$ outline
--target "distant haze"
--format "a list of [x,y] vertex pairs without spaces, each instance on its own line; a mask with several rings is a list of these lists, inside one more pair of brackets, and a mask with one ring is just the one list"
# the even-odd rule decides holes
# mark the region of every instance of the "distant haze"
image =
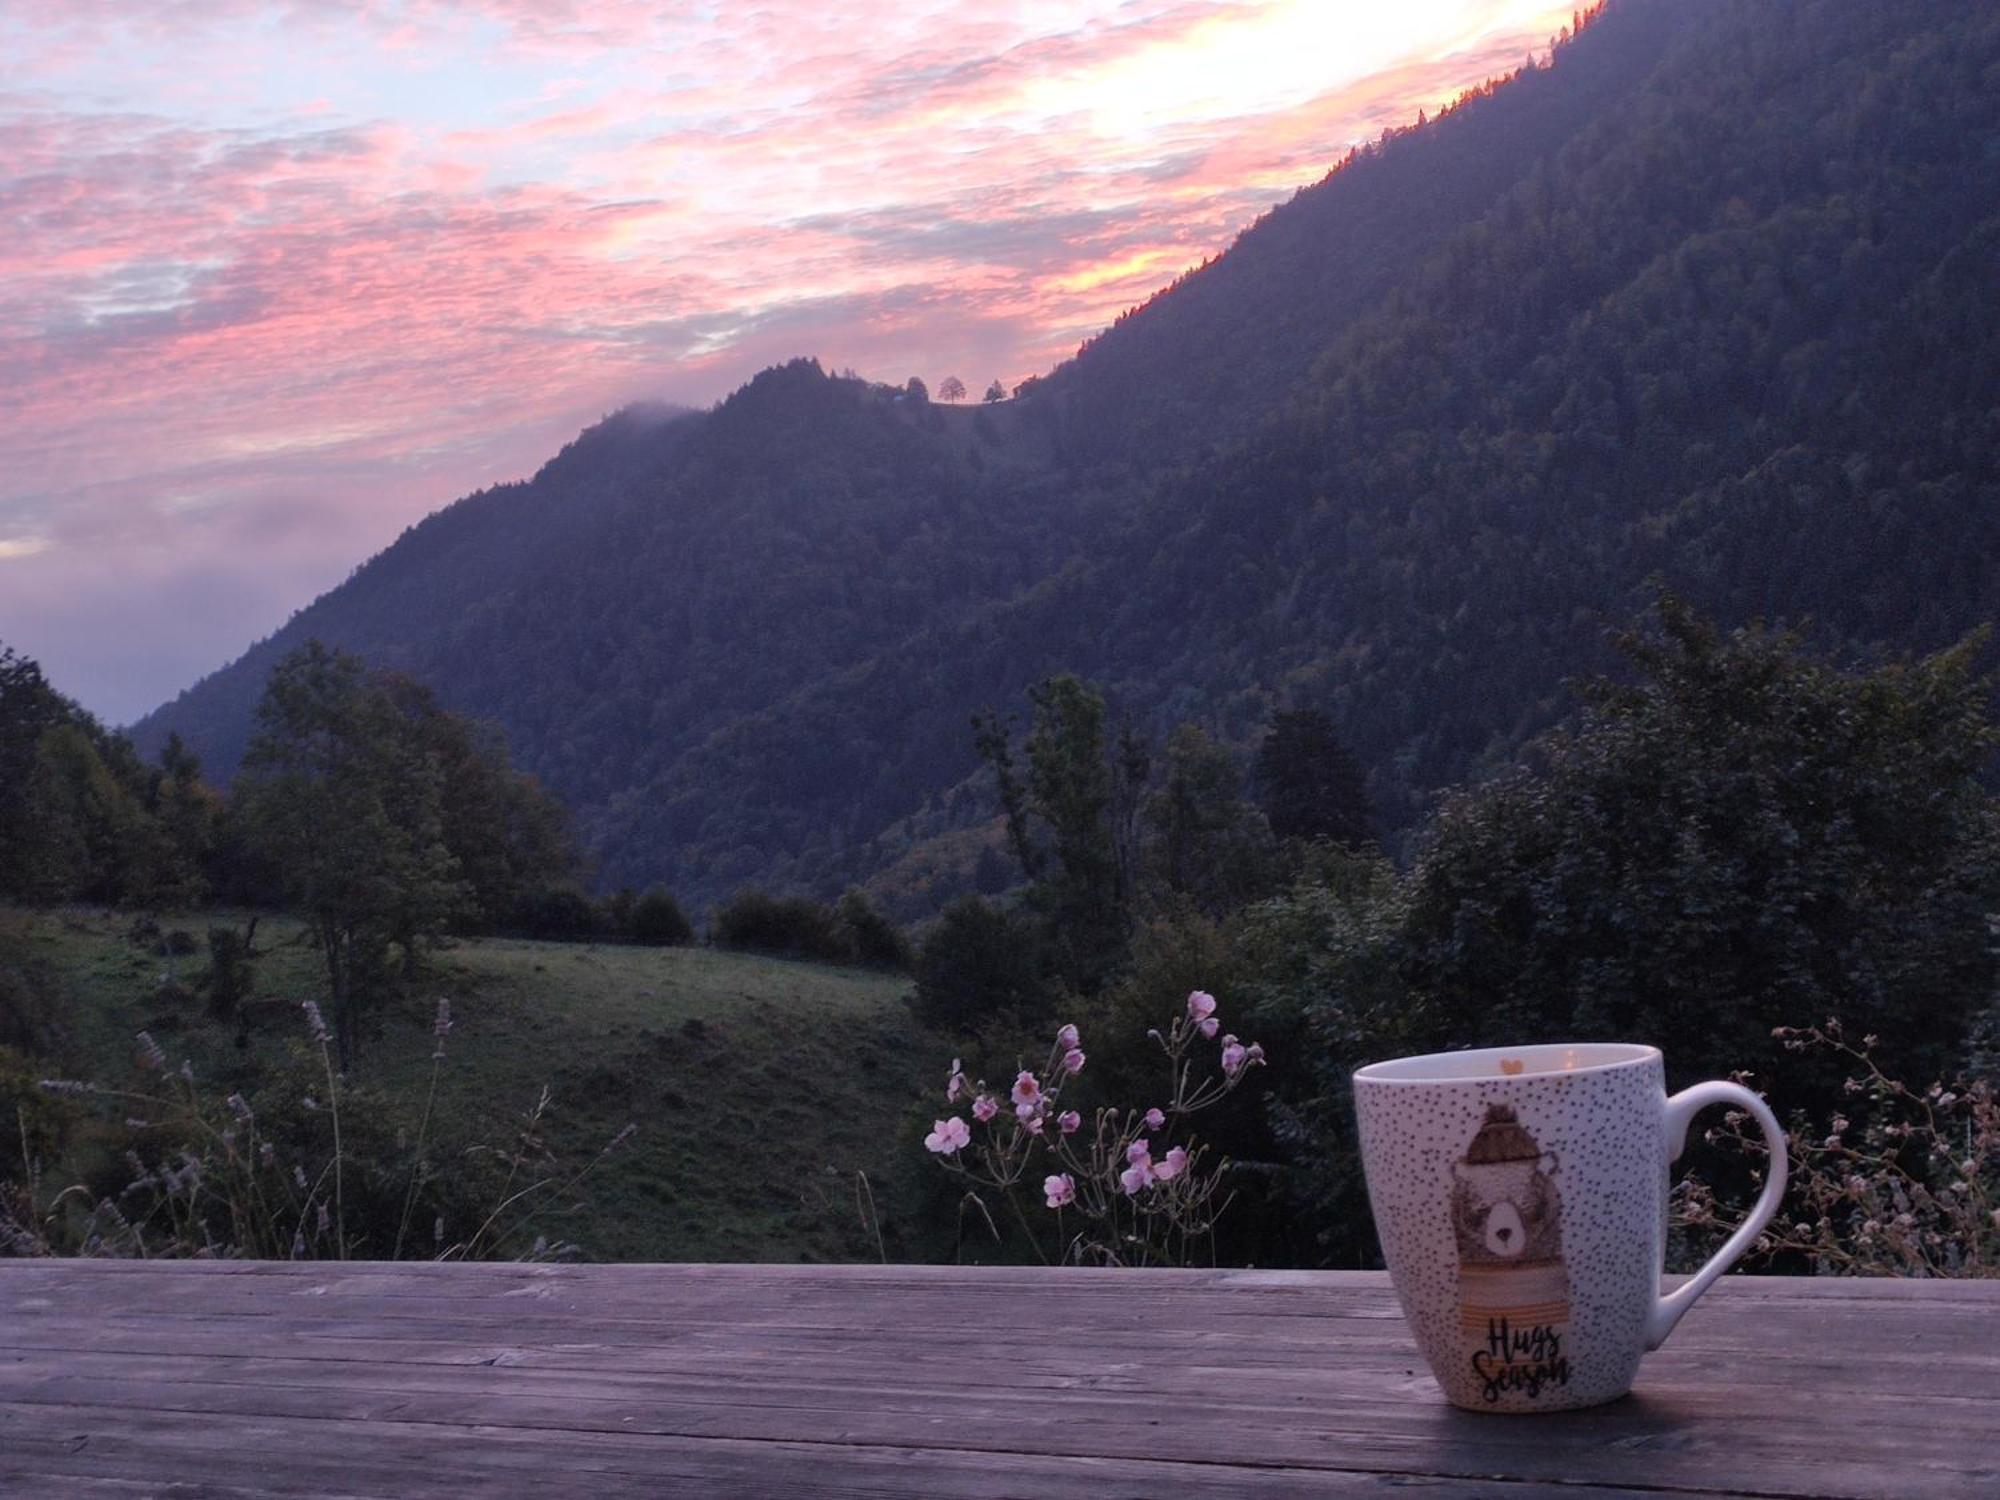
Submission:
[[708,404],[765,365],[797,353],[888,380],[960,376],[973,393],[1040,371],[1364,140],[1539,52],[1571,12],[1531,0],[1003,0],[981,6],[887,0],[659,5],[656,0],[387,0],[374,4],[232,0],[16,0],[0,12],[0,495],[0,640],[40,660],[58,686],[113,722],[129,721],[266,633],[414,520],[476,487],[529,473],[588,420],[637,398]]

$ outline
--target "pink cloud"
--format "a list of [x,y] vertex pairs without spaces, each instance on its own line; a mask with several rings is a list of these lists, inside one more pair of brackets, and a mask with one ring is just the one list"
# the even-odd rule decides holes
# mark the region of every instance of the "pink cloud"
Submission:
[[[1443,0],[1454,37],[1483,17],[1450,56],[1432,46],[1293,96],[1193,100],[1184,116],[1151,113],[1152,82],[1186,80],[1185,49],[1226,43],[1217,27],[1304,22],[1295,2],[1078,3],[1075,20],[1050,27],[1026,4],[940,15],[886,2],[847,11],[793,0],[729,7],[710,25],[691,8],[632,3],[258,3],[208,0],[130,7],[102,0],[11,7],[20,67],[0,120],[0,388],[0,636],[63,657],[87,616],[57,602],[111,592],[158,599],[160,640],[180,629],[217,663],[269,623],[265,579],[302,591],[333,580],[417,515],[477,485],[526,472],[584,421],[638,396],[706,403],[768,363],[803,352],[880,377],[1018,381],[1226,242],[1257,212],[1364,140],[1508,66],[1552,28],[1541,8],[1508,0]],[[243,640],[225,643],[183,610],[187,579],[242,576]],[[307,36],[327,58],[289,105],[259,97],[278,47]],[[77,688],[125,716],[149,706],[76,637]],[[151,698],[165,698],[188,674],[163,664]],[[217,76],[242,98],[216,104]]]

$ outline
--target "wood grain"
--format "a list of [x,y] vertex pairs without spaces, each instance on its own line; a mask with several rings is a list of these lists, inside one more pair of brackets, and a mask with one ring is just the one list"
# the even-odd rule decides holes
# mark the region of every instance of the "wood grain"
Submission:
[[1397,1488],[1428,1494],[1967,1496],[2000,1491],[2000,1283],[1728,1278],[1698,1304],[1625,1401],[1591,1411],[1519,1419],[1463,1413],[1444,1405],[1410,1342],[1385,1277],[1367,1273],[1106,1271],[921,1267],[384,1265],[377,1264],[0,1262],[0,1494],[429,1495],[1348,1495]]

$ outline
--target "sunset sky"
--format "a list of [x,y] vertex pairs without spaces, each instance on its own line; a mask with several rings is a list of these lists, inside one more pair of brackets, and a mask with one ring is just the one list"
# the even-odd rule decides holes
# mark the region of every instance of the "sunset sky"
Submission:
[[56,685],[113,722],[130,721],[268,632],[422,515],[485,483],[526,476],[585,423],[635,398],[710,404],[766,365],[800,353],[880,379],[961,377],[974,392],[1042,370],[1365,140],[1542,51],[1571,10],[1533,0],[922,0],[281,0],[0,0],[0,617],[0,642],[39,659]]

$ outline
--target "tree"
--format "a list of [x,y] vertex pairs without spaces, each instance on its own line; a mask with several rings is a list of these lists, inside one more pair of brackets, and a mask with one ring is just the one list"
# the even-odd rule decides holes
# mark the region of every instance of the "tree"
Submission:
[[36,662],[0,646],[0,893],[25,894],[29,885],[28,865],[31,849],[26,822],[28,815],[28,789],[37,764],[39,743],[44,732],[67,721],[67,704],[48,684]]
[[202,780],[200,762],[176,733],[170,733],[162,751],[153,809],[162,837],[162,862],[156,895],[164,906],[196,908],[206,900],[210,889],[209,870],[216,857],[223,810],[223,799]]
[[991,713],[975,719],[975,746],[995,771],[1010,843],[1031,882],[1027,901],[1044,919],[1059,973],[1073,986],[1088,993],[1102,985],[1122,961],[1130,938],[1140,798],[1151,767],[1145,743],[1127,727],[1111,741],[1102,693],[1073,676],[1059,674],[1029,689],[1034,718],[1023,749],[1027,763],[1025,780],[1016,772],[1008,734]]
[[1006,399],[1007,391],[1001,381],[996,378],[987,389],[984,395],[984,401],[989,404],[998,402]]
[[[105,736],[94,720],[81,716],[42,732],[23,793],[23,813],[19,827],[27,879],[22,893],[31,899],[51,902],[86,900],[109,904],[151,898],[157,887],[163,851],[158,825],[147,813],[133,784],[144,781],[143,772],[129,756],[129,746]],[[123,748],[128,755],[106,754]]]
[[[1538,765],[1461,794],[1445,805],[1420,845],[1400,942],[1411,1007],[1430,1018],[1431,1041],[1452,1046],[1546,1035],[1656,1041],[1679,1076],[1705,1076],[1773,1060],[1772,1028],[1838,1015],[1856,1034],[1879,1033],[1886,1065],[1906,1076],[1939,1077],[1961,1061],[1966,1027],[2000,982],[1989,914],[2000,908],[2000,809],[1979,780],[1996,742],[1987,683],[1973,674],[1978,637],[1924,659],[1847,672],[1808,651],[1797,634],[1755,628],[1724,635],[1667,597],[1655,632],[1620,641],[1640,679],[1589,686],[1579,723],[1538,743]],[[1796,1076],[1782,1089],[1792,1104],[1841,1101],[1801,1097],[1830,1080]]]
[[[489,926],[506,921],[530,892],[573,875],[577,863],[565,810],[530,776],[514,769],[498,730],[441,708],[429,687],[400,674],[380,674],[374,679],[421,755],[436,768],[439,779],[439,817],[443,841],[470,893],[468,919]],[[404,945],[406,962],[414,956],[414,945]]]
[[905,393],[911,400],[921,403],[928,403],[930,398],[928,389],[924,381],[919,377],[913,375],[907,382],[905,388]]
[[1242,779],[1233,756],[1195,725],[1178,726],[1167,741],[1165,775],[1161,787],[1147,800],[1146,815],[1151,834],[1150,861],[1154,875],[1170,892],[1190,899],[1199,910],[1212,917],[1230,912],[1268,890],[1275,872],[1269,832],[1260,813],[1242,798]]
[[939,387],[938,398],[946,402],[955,403],[966,399],[967,390],[962,380],[954,375],[946,377]]
[[1581,687],[1585,708],[1570,726],[1538,739],[1521,769],[1452,796],[1419,836],[1413,868],[1399,878],[1375,851],[1316,845],[1294,887],[1247,914],[1241,948],[1260,1017],[1312,1044],[1310,1074],[1276,1112],[1296,1146],[1297,1207],[1336,1261],[1369,1252],[1347,1081],[1355,1065],[1399,1054],[1551,1038],[1642,1040],[1663,1048],[1672,1085],[1749,1068],[1780,1111],[1860,1111],[1840,1072],[1780,1048],[1772,1028],[1840,1017],[1854,1037],[1877,1033],[1885,1067],[1921,1082],[1949,1075],[1965,1062],[1967,1033],[2000,984],[1989,914],[2000,907],[2000,809],[1980,781],[1995,743],[1987,684],[1972,671],[1977,638],[1923,660],[1846,670],[1808,649],[1797,634],[1755,627],[1724,635],[1671,598],[1661,600],[1657,630],[1620,640],[1636,679]]
[[1328,839],[1348,847],[1357,847],[1371,838],[1371,818],[1364,775],[1339,738],[1333,721],[1325,714],[1308,708],[1277,713],[1258,749],[1255,768],[1260,803],[1273,834],[1280,839]]
[[112,903],[152,899],[158,892],[169,852],[152,808],[157,778],[138,758],[128,739],[105,730],[93,716],[49,687],[36,663],[0,646],[0,892],[42,902],[85,900]]
[[973,888],[979,895],[996,896],[1010,889],[1016,878],[1003,855],[990,843],[981,846],[972,877]]
[[257,714],[258,732],[246,755],[237,793],[252,840],[279,873],[287,899],[305,916],[323,957],[341,1066],[351,1068],[358,1048],[360,1010],[383,996],[391,941],[413,943],[467,909],[474,897],[444,837],[444,772],[388,689],[368,676],[360,660],[312,640],[274,668]]

